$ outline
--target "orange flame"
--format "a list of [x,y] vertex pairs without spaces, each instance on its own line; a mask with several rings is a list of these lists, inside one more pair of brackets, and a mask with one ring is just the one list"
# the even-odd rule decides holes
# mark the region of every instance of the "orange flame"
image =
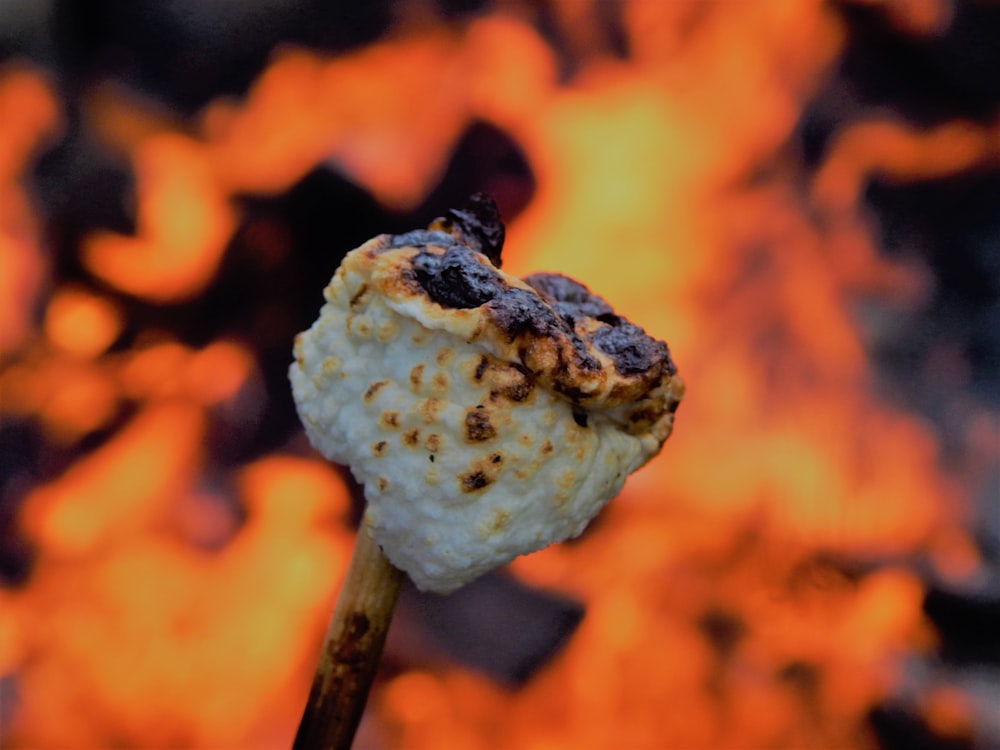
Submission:
[[142,140],[133,156],[139,192],[138,237],[123,237],[110,232],[96,232],[85,241],[82,250],[82,261],[95,276],[130,294],[161,302],[186,299],[202,290],[217,269],[227,242],[235,226],[235,214],[216,184],[198,144],[179,135],[158,134]]
[[[901,303],[921,293],[920,275],[881,260],[858,198],[872,174],[913,181],[995,161],[997,130],[956,123],[922,133],[883,118],[843,129],[812,183],[786,151],[796,120],[841,51],[845,30],[824,1],[713,5],[636,0],[624,8],[630,60],[604,55],[600,26],[574,2],[556,4],[579,69],[561,82],[556,54],[529,22],[499,12],[454,28],[420,28],[332,59],[297,49],[279,53],[242,101],[215,100],[184,135],[168,117],[122,105],[129,95],[103,88],[93,103],[105,137],[131,158],[137,175],[138,236],[93,232],[80,248],[86,269],[113,289],[159,304],[197,295],[215,276],[237,221],[233,194],[282,192],[321,161],[337,167],[393,209],[413,208],[433,188],[462,129],[475,118],[496,124],[523,148],[537,181],[537,195],[509,229],[505,269],[557,269],[585,282],[670,345],[690,389],[665,455],[637,474],[584,539],[515,561],[511,569],[524,580],[579,596],[588,613],[564,652],[524,688],[512,693],[458,667],[403,670],[375,691],[367,732],[381,746],[397,748],[873,747],[863,717],[893,686],[898,653],[934,644],[920,611],[922,583],[900,563],[854,578],[841,561],[855,555],[884,561],[925,550],[951,576],[970,575],[979,563],[973,545],[945,508],[960,496],[936,466],[936,442],[926,426],[875,397],[861,336],[848,304],[852,293],[906,286]],[[0,668],[17,676],[19,698],[7,738],[12,747],[104,746],[273,747],[288,745],[307,688],[319,635],[350,548],[346,488],[330,468],[311,460],[272,455],[234,472],[228,493],[204,465],[201,442],[210,408],[234,398],[255,374],[252,353],[238,342],[217,340],[199,350],[150,334],[126,354],[107,350],[124,325],[117,307],[96,292],[60,287],[50,297],[42,330],[20,359],[0,371],[4,413],[39,420],[52,440],[66,445],[120,417],[127,425],[56,479],[28,492],[19,521],[38,552],[29,584],[0,599]],[[0,216],[0,273],[17,256],[30,293],[14,297],[0,330],[0,353],[28,340],[29,300],[38,277],[36,230],[16,183],[38,141],[55,127],[57,105],[39,78],[15,72],[0,79],[0,122],[0,190],[21,208]],[[959,736],[969,719],[962,702],[946,692],[928,698],[933,722]],[[927,1],[892,5],[920,8],[919,33],[932,33],[948,20],[947,6]],[[238,496],[247,519],[240,525],[221,507]]]
[[[143,746],[242,747],[285,743],[303,699],[313,657],[311,641],[298,636],[321,623],[330,605],[330,597],[345,568],[350,539],[341,528],[348,501],[343,485],[328,467],[312,461],[274,457],[247,467],[239,479],[248,519],[220,553],[213,555],[193,549],[177,531],[207,524],[199,502],[178,502],[192,491],[201,419],[197,407],[175,403],[151,407],[98,453],[28,499],[24,523],[43,553],[29,589],[6,602],[4,621],[20,655],[6,657],[19,667],[20,704],[12,735],[17,746],[101,747],[114,735]],[[170,520],[174,513],[197,513],[200,517]]]
[[13,352],[25,341],[31,326],[31,312],[42,280],[44,265],[39,245],[39,228],[29,201],[19,181],[39,149],[54,136],[59,125],[60,112],[54,96],[46,80],[38,72],[12,64],[0,68],[0,356]]
[[122,326],[120,314],[109,301],[85,290],[72,287],[58,290],[50,299],[46,310],[45,329],[47,337],[57,348],[79,357],[94,357],[105,351],[119,334]]

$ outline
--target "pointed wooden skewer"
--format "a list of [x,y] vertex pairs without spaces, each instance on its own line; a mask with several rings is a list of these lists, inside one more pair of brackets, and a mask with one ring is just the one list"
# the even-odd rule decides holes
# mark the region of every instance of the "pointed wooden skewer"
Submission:
[[293,745],[293,750],[346,750],[350,748],[364,709],[368,693],[376,672],[404,574],[390,563],[362,524],[358,531],[354,551],[325,636],[316,673],[305,709]]

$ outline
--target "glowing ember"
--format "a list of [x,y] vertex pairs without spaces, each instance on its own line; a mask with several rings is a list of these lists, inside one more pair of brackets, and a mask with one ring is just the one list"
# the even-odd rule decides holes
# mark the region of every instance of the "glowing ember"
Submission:
[[[844,48],[843,20],[826,2],[704,4],[639,0],[624,5],[622,34],[630,56],[617,58],[597,16],[603,3],[560,3],[550,22],[566,31],[561,55],[528,20],[499,12],[452,25],[423,23],[340,57],[280,49],[241,101],[219,98],[188,123],[112,88],[91,91],[88,113],[108,147],[135,169],[136,234],[87,229],[72,251],[87,283],[52,283],[41,316],[35,306],[44,273],[40,225],[21,182],[42,145],[57,132],[60,106],[40,73],[15,67],[0,72],[0,352],[0,416],[40,431],[46,458],[16,473],[6,497],[35,558],[23,585],[0,591],[0,666],[17,696],[0,707],[3,740],[13,747],[287,747],[305,697],[318,641],[350,544],[347,491],[337,473],[317,460],[278,454],[213,460],[205,451],[207,436],[223,431],[227,446],[256,425],[252,403],[265,376],[253,336],[208,335],[186,344],[157,325],[225,275],[244,196],[281,194],[320,163],[342,172],[393,210],[411,210],[429,196],[465,128],[476,120],[494,125],[523,149],[538,186],[532,201],[509,226],[504,269],[515,275],[547,267],[580,278],[657,338],[668,338],[689,384],[682,431],[667,454],[640,471],[584,538],[516,561],[511,568],[522,580],[566,592],[586,603],[586,616],[563,652],[521,690],[506,690],[464,669],[398,662],[374,694],[366,735],[373,745],[398,748],[873,747],[865,716],[896,684],[900,653],[932,647],[935,640],[921,614],[923,584],[900,560],[923,553],[951,581],[969,577],[981,564],[974,546],[948,509],[962,497],[937,467],[937,444],[924,424],[878,399],[851,301],[857,293],[886,293],[903,306],[927,291],[921,274],[883,260],[861,204],[863,188],[875,174],[901,183],[996,164],[998,127],[952,122],[922,131],[880,115],[840,129],[812,176],[789,147],[798,119]],[[890,22],[920,34],[938,34],[951,19],[947,2],[879,3]],[[929,724],[948,737],[966,736],[973,708],[944,687],[925,696]],[[318,299],[324,276],[286,294]],[[280,305],[254,312],[263,320],[280,314]],[[333,205],[329,223],[351,221]]]

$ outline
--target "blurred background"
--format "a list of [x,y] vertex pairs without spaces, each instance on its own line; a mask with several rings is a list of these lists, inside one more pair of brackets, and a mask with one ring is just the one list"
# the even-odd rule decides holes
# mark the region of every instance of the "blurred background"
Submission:
[[310,683],[320,641],[352,544],[361,495],[346,471],[323,462],[302,437],[285,380],[293,336],[317,316],[323,288],[344,253],[375,234],[419,228],[478,189],[494,195],[508,224],[505,271],[557,270],[581,280],[669,345],[689,388],[672,439],[579,539],[526,557],[447,598],[405,590],[356,746],[370,749],[863,748],[1000,749],[1000,202],[1000,5],[942,0],[708,2],[689,0],[253,0],[5,0],[0,6],[0,740],[2,748],[288,748]]

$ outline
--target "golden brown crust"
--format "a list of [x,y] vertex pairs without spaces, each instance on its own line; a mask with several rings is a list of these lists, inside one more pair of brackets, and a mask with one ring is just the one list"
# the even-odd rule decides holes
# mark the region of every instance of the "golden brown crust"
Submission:
[[429,328],[446,330],[483,345],[492,357],[483,360],[481,378],[489,366],[494,380],[507,381],[494,391],[495,396],[517,401],[527,399],[535,387],[545,388],[588,413],[606,412],[630,434],[652,433],[661,443],[669,435],[683,386],[666,344],[647,335],[644,330],[614,313],[610,305],[582,284],[558,273],[535,273],[522,280],[500,271],[484,254],[468,246],[464,234],[441,231],[450,225],[440,220],[429,229],[398,235],[381,235],[368,242],[347,262],[367,266],[346,269],[368,278],[390,305],[415,317]]

